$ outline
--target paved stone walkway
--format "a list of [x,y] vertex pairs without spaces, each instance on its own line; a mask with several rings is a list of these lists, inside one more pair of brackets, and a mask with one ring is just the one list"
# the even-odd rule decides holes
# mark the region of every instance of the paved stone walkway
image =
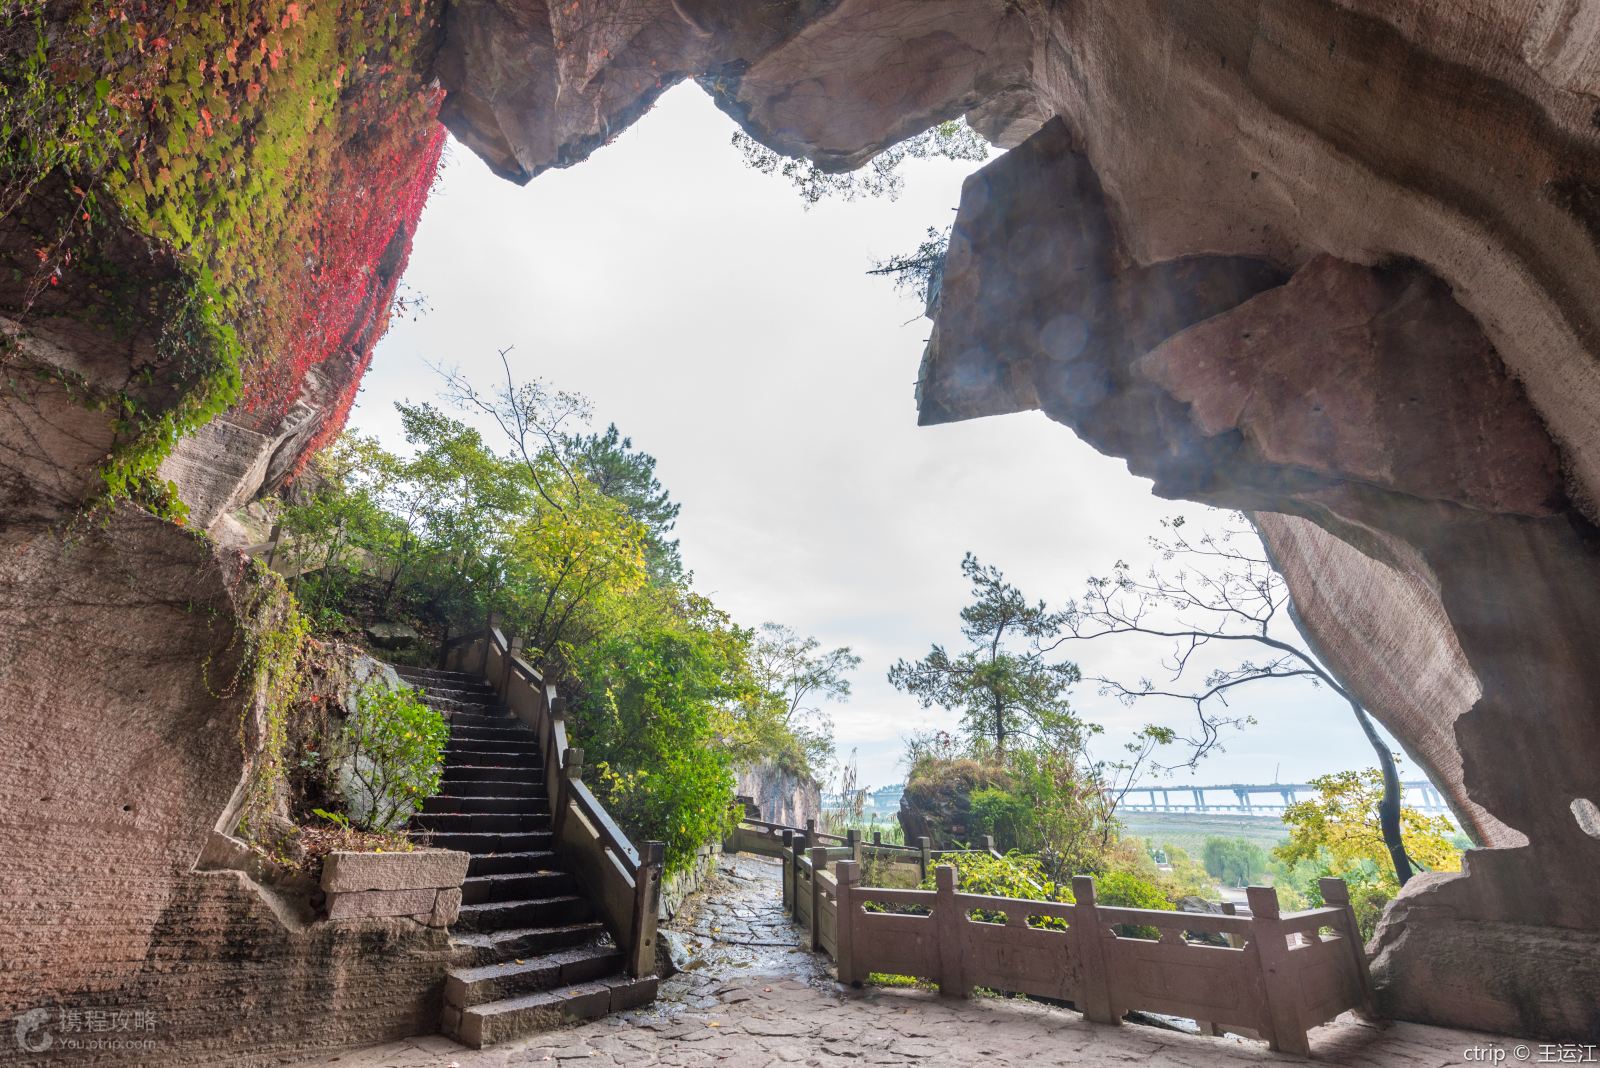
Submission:
[[[489,1050],[473,1051],[437,1035],[383,1045],[308,1064],[347,1068],[504,1068],[533,1065],[585,1068],[607,1066],[809,1066],[902,1064],[1011,1066],[1147,1064],[1180,1068],[1249,1068],[1253,1065],[1307,1063],[1268,1052],[1264,1044],[1200,1037],[1128,1023],[1117,1027],[1090,1024],[1077,1013],[1020,999],[982,998],[957,1002],[920,989],[845,990],[832,981],[821,958],[798,948],[800,933],[782,913],[777,865],[757,857],[723,858],[716,882],[670,925],[689,957],[684,970],[664,983],[655,1006]],[[1473,1045],[1515,1049],[1510,1040],[1403,1023],[1382,1030],[1343,1018],[1311,1033],[1316,1063],[1359,1068],[1462,1065]]]

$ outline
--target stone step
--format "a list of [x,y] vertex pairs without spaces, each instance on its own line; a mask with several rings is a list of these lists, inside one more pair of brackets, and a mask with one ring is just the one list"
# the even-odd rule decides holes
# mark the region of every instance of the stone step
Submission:
[[443,832],[424,832],[424,836],[430,845],[437,848],[462,850],[471,854],[522,853],[550,850],[552,842],[552,836],[549,830],[517,833]]
[[468,795],[455,793],[434,795],[425,799],[422,810],[423,814],[465,814],[482,813],[542,815],[548,818],[549,812],[547,799],[541,789],[536,795]]
[[395,672],[404,680],[420,685],[450,685],[462,688],[487,689],[490,688],[482,675],[474,672],[468,673],[402,665],[393,665]]
[[534,784],[543,783],[543,768],[534,764],[494,765],[475,762],[468,763],[451,763],[446,765],[442,778],[443,784],[490,781],[513,781]]
[[[457,780],[444,783],[440,787],[445,793],[438,795],[462,799],[503,798],[513,797],[538,800],[547,807],[547,795],[540,775],[534,775],[525,780]],[[440,811],[450,810],[448,806]]]
[[445,753],[446,773],[453,766],[463,767],[472,766],[504,769],[508,768],[531,767],[538,762],[539,755],[535,746],[526,749],[462,750],[451,745],[446,747]]
[[538,739],[534,732],[524,725],[513,721],[497,724],[474,724],[461,723],[452,719],[450,726],[450,743],[471,741],[478,742],[507,741],[532,743],[537,748]]
[[472,905],[540,898],[547,898],[575,894],[580,890],[574,875],[558,870],[546,870],[470,876],[462,884],[462,903]]
[[417,829],[440,833],[467,832],[521,832],[546,830],[550,828],[550,815],[530,812],[424,812],[413,816],[412,823]]
[[597,981],[621,973],[625,959],[621,950],[612,944],[579,946],[532,958],[518,959],[472,968],[453,969],[447,975],[445,985],[445,1004],[462,1009],[560,987]]
[[493,711],[495,706],[488,704],[462,702],[454,699],[437,697],[424,692],[421,695],[422,703],[429,707],[446,714],[447,718],[454,720],[457,716],[473,714],[486,710]]
[[513,729],[519,726],[520,722],[508,714],[479,715],[469,712],[456,711],[448,718],[452,729],[464,728]]
[[483,738],[458,737],[453,731],[446,745],[446,754],[457,753],[522,753],[537,755],[539,749],[537,740],[531,731],[522,733],[510,732],[501,732],[497,737]]
[[603,924],[596,921],[541,927],[519,928],[488,932],[452,932],[452,941],[466,948],[472,965],[479,966],[515,959],[531,959],[563,949],[588,944],[608,943],[610,937]]
[[593,1019],[648,1003],[655,997],[657,982],[655,977],[632,979],[619,975],[597,981],[572,985],[488,1003],[460,1010],[446,1006],[443,1022],[445,1032],[464,1044],[476,1048],[505,1042],[581,1020]]
[[455,926],[458,930],[481,932],[537,927],[561,926],[584,922],[592,918],[592,909],[586,899],[574,894],[553,897],[464,905],[460,909]]
[[455,702],[465,705],[472,706],[503,707],[497,694],[486,686],[481,689],[468,689],[440,686],[428,686],[422,688],[422,692],[430,698]]
[[534,873],[556,869],[558,862],[554,851],[531,851],[527,852],[488,853],[474,855],[469,859],[468,878],[506,874]]

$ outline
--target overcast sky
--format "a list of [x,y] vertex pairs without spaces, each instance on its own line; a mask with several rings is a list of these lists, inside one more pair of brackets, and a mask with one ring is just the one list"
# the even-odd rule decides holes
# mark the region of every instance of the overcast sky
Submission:
[[[1036,412],[918,429],[912,389],[928,327],[916,303],[865,271],[875,260],[916,247],[928,226],[949,223],[969,164],[912,161],[898,201],[824,202],[807,210],[787,182],[748,170],[729,141],[734,125],[693,85],[684,85],[588,162],[519,187],[496,178],[468,151],[452,143],[441,181],[423,216],[405,283],[429,302],[421,319],[396,322],[378,352],[350,425],[403,449],[393,402],[435,398],[440,386],[428,363],[456,365],[480,383],[499,375],[496,350],[511,345],[518,372],[591,397],[600,427],[611,421],[659,461],[657,474],[683,508],[677,532],[697,586],[744,625],[780,620],[831,645],[849,644],[863,659],[850,703],[832,708],[841,757],[857,749],[863,785],[900,781],[901,736],[918,727],[954,727],[955,717],[895,692],[884,678],[895,658],[921,656],[934,640],[959,647],[957,612],[969,599],[958,565],[968,549],[1001,568],[1031,596],[1059,603],[1120,557],[1137,562],[1162,516],[1204,517],[1204,508],[1156,499],[1145,482]],[[1332,695],[1293,684],[1264,683],[1234,708],[1259,720],[1180,782],[1284,782],[1375,763],[1355,721]],[[1124,708],[1083,685],[1074,697],[1081,712],[1107,725],[1106,756],[1135,725],[1151,720],[1185,726],[1187,711],[1172,705]],[[1161,649],[1094,645],[1077,650],[1085,672],[1132,678],[1155,671]]]

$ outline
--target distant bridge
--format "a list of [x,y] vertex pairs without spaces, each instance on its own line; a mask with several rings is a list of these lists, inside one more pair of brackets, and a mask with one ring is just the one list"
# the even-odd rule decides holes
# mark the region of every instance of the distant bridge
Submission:
[[[1310,784],[1274,784],[1228,784],[1197,786],[1143,786],[1128,790],[1117,809],[1122,812],[1173,812],[1277,815],[1298,800],[1309,800],[1317,796],[1318,790]],[[1403,782],[1403,805],[1423,812],[1450,815],[1450,809],[1435,786],[1426,780]]]

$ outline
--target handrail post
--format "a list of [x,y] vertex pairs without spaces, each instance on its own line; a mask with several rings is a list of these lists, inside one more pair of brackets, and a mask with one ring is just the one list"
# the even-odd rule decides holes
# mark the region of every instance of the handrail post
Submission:
[[803,833],[794,833],[791,839],[791,850],[789,854],[789,871],[787,875],[790,880],[789,898],[794,919],[799,920],[799,874],[801,858],[805,855],[808,844],[807,836]]
[[560,763],[560,778],[550,798],[552,809],[552,843],[555,848],[560,848],[562,834],[570,804],[570,784],[582,780],[584,753],[583,749],[578,747],[568,747],[562,755]]
[[479,675],[486,676],[491,648],[493,644],[496,614],[492,609],[487,615],[484,633],[484,641],[483,650],[478,672]]
[[629,974],[636,978],[655,972],[656,942],[660,890],[664,860],[664,842],[648,841],[642,844],[639,866],[635,875],[635,894],[633,906]]
[[510,700],[510,683],[513,673],[513,660],[519,656],[524,646],[524,640],[521,636],[510,639],[508,652],[504,659],[503,669],[500,690],[502,698],[509,704]]
[[931,839],[927,836],[921,836],[918,840],[920,852],[919,862],[920,874],[920,881],[926,881],[931,863]]
[[839,983],[860,987],[866,976],[857,973],[853,945],[855,917],[860,913],[860,906],[855,902],[854,895],[860,876],[860,867],[857,861],[839,861],[836,867],[836,929],[837,975]]
[[936,929],[940,973],[938,983],[941,996],[964,998],[970,996],[970,988],[965,981],[964,968],[966,916],[956,904],[957,870],[953,865],[941,864],[936,869],[936,900],[933,919]]
[[1112,984],[1106,951],[1107,927],[1099,918],[1094,880],[1091,876],[1075,876],[1072,881],[1074,905],[1069,927],[1078,956],[1080,984],[1078,1006],[1086,1018],[1099,1023],[1120,1024],[1120,1018],[1113,1008],[1111,994]]
[[1300,995],[1296,972],[1298,965],[1288,949],[1276,890],[1270,887],[1251,886],[1245,890],[1252,913],[1250,941],[1255,944],[1262,980],[1270,1032],[1267,1036],[1271,1049],[1309,1057],[1309,1044],[1301,1013]]
[[820,875],[827,870],[827,848],[819,845],[811,848],[809,853],[812,868],[811,891],[811,952],[819,952],[823,951],[821,913],[823,902]]
[[782,889],[782,904],[785,912],[793,912],[791,869],[791,861],[794,832],[787,828],[782,831],[782,850],[781,854],[784,864],[781,881]]
[[858,862],[862,859],[862,843],[860,830],[855,828],[851,828],[846,831],[847,846],[851,849],[852,859]]
[[1352,906],[1347,885],[1342,878],[1326,877],[1319,880],[1319,886],[1324,903],[1329,906],[1341,908],[1343,915],[1343,935],[1350,949],[1352,962],[1356,972],[1361,992],[1362,1003],[1358,1010],[1364,1016],[1375,1019],[1377,1015],[1375,994],[1358,924]]

